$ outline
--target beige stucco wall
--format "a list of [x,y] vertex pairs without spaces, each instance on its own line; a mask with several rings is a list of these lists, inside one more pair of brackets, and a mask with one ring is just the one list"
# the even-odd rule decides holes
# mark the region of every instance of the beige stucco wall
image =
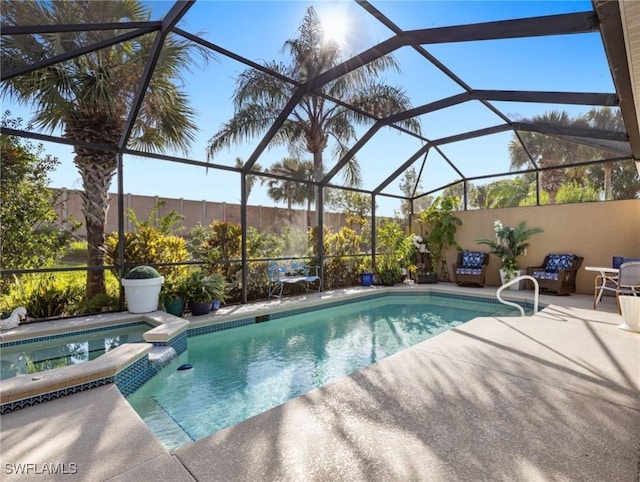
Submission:
[[[548,253],[574,253],[584,257],[583,266],[611,266],[612,256],[640,257],[640,199],[619,201],[599,202],[469,211],[457,213],[462,221],[456,235],[456,240],[462,249],[488,251],[488,246],[475,244],[476,238],[494,238],[493,224],[496,219],[501,220],[505,225],[514,226],[524,219],[529,227],[541,227],[545,232],[531,237],[528,253],[519,259],[521,267],[540,265]],[[579,293],[593,293],[594,279],[597,273],[588,272],[581,268],[577,278],[577,289]],[[499,272],[500,262],[495,256],[491,256],[486,284],[497,286],[499,282]],[[455,260],[456,250],[450,250],[447,256],[449,270]],[[414,223],[414,229],[420,224]]]

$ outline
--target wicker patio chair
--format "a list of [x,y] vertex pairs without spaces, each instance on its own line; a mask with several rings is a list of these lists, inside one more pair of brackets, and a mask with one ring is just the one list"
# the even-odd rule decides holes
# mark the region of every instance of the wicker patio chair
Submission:
[[[573,254],[548,254],[545,258],[541,266],[526,267],[526,274],[533,277],[537,280],[541,290],[555,292],[559,295],[567,295],[576,291],[576,277],[584,258]],[[533,290],[533,283],[527,282],[528,286]]]
[[489,253],[473,251],[468,251],[458,252],[457,261],[453,265],[453,272],[454,282],[459,286],[473,284],[483,287],[485,283],[485,276],[487,267],[489,260]]

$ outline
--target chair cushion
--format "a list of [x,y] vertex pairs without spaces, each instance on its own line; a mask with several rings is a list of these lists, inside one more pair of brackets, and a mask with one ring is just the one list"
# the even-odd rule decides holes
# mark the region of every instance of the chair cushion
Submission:
[[572,265],[575,256],[572,254],[550,254],[548,260],[547,264],[545,267],[545,271],[551,273],[557,273],[561,269],[568,269]]
[[461,268],[481,268],[483,264],[485,254],[481,252],[467,251],[462,253]]
[[539,271],[535,271],[530,275],[533,277],[537,279],[552,280],[558,280],[559,273],[557,272]]
[[482,273],[482,269],[480,268],[470,268],[460,267],[456,269],[456,274],[465,275],[481,275]]

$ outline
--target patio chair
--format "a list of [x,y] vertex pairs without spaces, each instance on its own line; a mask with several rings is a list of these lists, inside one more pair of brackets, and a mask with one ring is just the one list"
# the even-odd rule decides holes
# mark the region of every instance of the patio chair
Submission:
[[627,295],[640,296],[640,261],[624,262],[619,269],[619,273],[617,278],[605,277],[605,283],[602,282],[604,278],[600,275],[595,278],[594,301],[594,309],[596,309],[598,299],[601,292],[608,291],[615,292],[618,312],[621,313],[619,297],[622,295]]
[[483,287],[485,282],[485,275],[489,259],[489,253],[473,251],[468,251],[458,252],[457,261],[453,265],[453,272],[454,282],[459,286],[473,284]]
[[270,260],[268,263],[268,279],[269,283],[268,290],[268,299],[275,297],[282,299],[283,290],[285,284],[292,285],[300,283],[308,294],[309,291],[309,285],[313,283],[317,283],[317,292],[320,293],[322,286],[322,281],[319,275],[319,266],[309,266],[301,262],[289,260]]
[[[559,295],[567,295],[576,291],[576,276],[584,258],[573,254],[548,254],[545,258],[541,266],[526,267],[526,274],[533,277],[537,280],[541,290],[555,292]],[[528,282],[529,287],[533,290],[533,283]]]

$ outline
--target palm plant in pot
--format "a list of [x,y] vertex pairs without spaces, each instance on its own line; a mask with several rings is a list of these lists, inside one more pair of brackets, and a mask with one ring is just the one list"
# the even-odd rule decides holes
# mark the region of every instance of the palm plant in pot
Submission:
[[130,270],[121,281],[121,283],[125,290],[125,294],[127,302],[128,311],[132,313],[146,313],[158,310],[160,292],[164,279],[156,269],[147,265],[141,265]]
[[227,296],[228,288],[226,281],[222,275],[215,273],[208,276],[201,271],[193,271],[189,276],[185,282],[185,292],[191,314],[196,316],[208,313],[213,309],[214,301],[224,302]]
[[162,287],[160,294],[160,300],[165,311],[170,314],[177,316],[182,316],[184,312],[187,296],[186,292],[187,286],[186,287],[187,278],[183,275],[181,276],[171,276],[166,279]]
[[502,285],[520,274],[520,267],[518,261],[518,257],[523,254],[529,246],[528,240],[532,235],[544,232],[541,228],[527,228],[525,220],[521,222],[515,227],[504,226],[500,220],[496,220],[494,224],[495,240],[491,239],[482,239],[476,240],[476,243],[490,246],[490,253],[495,255],[500,258],[502,266],[500,270]]

